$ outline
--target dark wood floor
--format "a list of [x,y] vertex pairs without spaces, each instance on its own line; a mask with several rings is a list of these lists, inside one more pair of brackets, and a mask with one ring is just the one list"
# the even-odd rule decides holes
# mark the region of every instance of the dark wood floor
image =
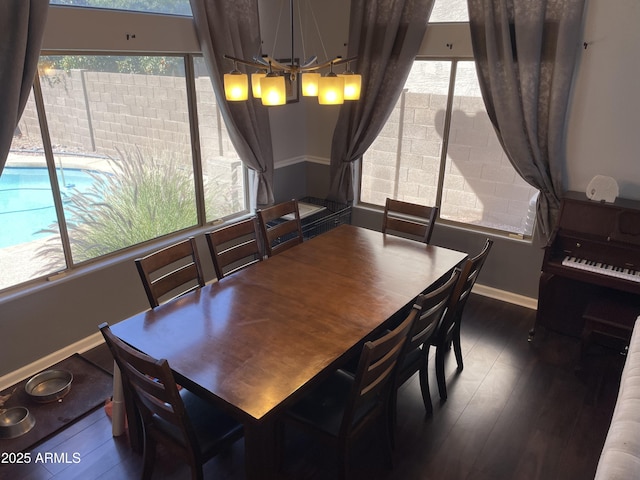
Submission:
[[[367,435],[357,447],[352,464],[353,477],[386,480],[460,479],[489,480],[510,479],[588,479],[593,477],[615,403],[624,358],[616,352],[597,346],[591,350],[579,373],[574,370],[579,363],[579,342],[553,333],[539,334],[533,344],[527,343],[527,332],[534,320],[534,311],[473,294],[466,307],[462,342],[466,368],[457,375],[453,354],[447,360],[449,400],[440,406],[438,402],[435,375],[431,375],[434,414],[425,419],[417,376],[400,389],[396,448],[393,469],[389,469],[376,435]],[[0,465],[0,480],[27,479],[121,479],[138,478],[141,470],[141,457],[130,452],[125,437],[112,438],[109,421],[102,410],[97,410],[37,447],[31,452],[79,453],[81,461],[76,464]],[[337,479],[336,456],[321,445],[288,431],[284,476],[293,479]],[[243,443],[240,439],[232,449],[206,464],[205,476],[218,479],[244,479]],[[188,470],[172,458],[160,453],[154,479],[189,479]],[[110,361],[103,348],[89,353],[90,358],[109,367]]]

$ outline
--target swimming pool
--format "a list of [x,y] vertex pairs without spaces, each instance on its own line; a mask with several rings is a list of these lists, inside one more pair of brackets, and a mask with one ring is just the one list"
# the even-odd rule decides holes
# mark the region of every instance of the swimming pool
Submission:
[[[47,169],[42,167],[5,167],[0,176],[0,248],[28,242],[51,234],[36,233],[50,226],[57,221]],[[63,198],[72,195],[74,188],[80,191],[84,191],[92,185],[94,180],[87,170],[65,168],[64,170],[57,169],[58,180]]]

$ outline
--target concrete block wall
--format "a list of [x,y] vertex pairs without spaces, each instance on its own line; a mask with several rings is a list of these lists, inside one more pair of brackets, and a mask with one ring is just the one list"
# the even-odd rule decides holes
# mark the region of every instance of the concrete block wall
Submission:
[[[531,208],[536,209],[533,201],[538,191],[527,184],[516,172],[503,151],[487,115],[481,98],[457,96],[454,100],[446,160],[441,213],[442,218],[520,233],[531,234]],[[446,95],[410,92],[405,92],[397,104],[387,123],[372,146],[365,155],[362,176],[362,198],[364,202],[382,205],[388,196],[416,203],[435,204],[439,178],[446,104]]]
[[[152,155],[159,160],[177,162],[187,169],[192,169],[192,158],[186,84],[185,77],[101,72],[81,70],[51,70],[41,77],[41,82],[49,132],[55,152],[76,153],[78,166],[82,166],[83,159],[92,156],[117,158],[139,152],[143,155]],[[209,76],[201,76],[196,79],[196,92],[198,103],[198,117],[205,184],[211,191],[207,193],[208,221],[244,209],[244,178],[242,164],[231,142],[217,106]],[[34,145],[41,146],[40,131],[34,102],[31,98],[18,126],[22,134],[32,136]]]

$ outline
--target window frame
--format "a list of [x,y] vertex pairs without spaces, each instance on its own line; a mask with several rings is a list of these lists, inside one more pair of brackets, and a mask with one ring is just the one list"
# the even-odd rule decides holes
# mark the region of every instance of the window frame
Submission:
[[[191,160],[193,170],[195,203],[198,221],[192,226],[176,231],[90,259],[74,263],[61,193],[56,173],[55,154],[52,147],[40,81],[40,75],[36,72],[32,91],[42,138],[43,156],[48,172],[56,215],[60,231],[61,250],[64,255],[65,267],[61,270],[55,270],[0,289],[0,296],[6,293],[17,292],[46,281],[57,279],[79,269],[94,268],[117,259],[135,256],[152,246],[160,247],[191,235],[198,235],[226,222],[249,216],[251,207],[249,170],[242,161],[242,173],[244,210],[208,221],[206,219],[203,171],[194,62],[196,58],[202,57],[192,17],[152,13],[102,9],[89,7],[50,5],[49,12],[40,56],[88,55],[103,56],[169,56],[182,58],[185,69],[185,91],[187,98]],[[82,49],[77,46],[79,37],[83,41]]]
[[[446,61],[451,63],[445,115],[443,130],[442,148],[440,154],[440,159],[435,206],[441,206],[444,187],[449,135],[454,98],[458,62],[474,61],[473,51],[471,43],[470,26],[468,22],[442,22],[440,23],[430,23],[418,53],[413,62],[426,61]],[[470,231],[480,232],[496,236],[532,242],[535,231],[535,224],[530,234],[512,232],[487,226],[468,223],[441,218],[439,211],[437,221],[441,224]],[[364,155],[359,159],[356,171],[356,176],[358,180],[356,196],[357,204],[365,208],[382,211],[384,206],[363,201],[361,198]]]

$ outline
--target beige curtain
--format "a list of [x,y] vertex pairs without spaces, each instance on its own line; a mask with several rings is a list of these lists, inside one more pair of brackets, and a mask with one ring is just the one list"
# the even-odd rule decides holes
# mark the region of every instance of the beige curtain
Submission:
[[192,11],[201,48],[210,73],[215,94],[232,142],[244,164],[256,173],[258,179],[255,199],[258,207],[274,203],[273,188],[273,153],[269,117],[267,109],[252,99],[242,102],[227,102],[224,95],[223,74],[233,69],[233,63],[224,58],[224,53],[239,58],[252,58],[261,52],[260,31],[257,0],[235,0],[231,1],[209,0],[190,0]]
[[39,56],[45,27],[49,4],[49,0],[1,0],[0,5],[0,158],[0,176],[5,165],[15,130],[23,112],[31,90]]
[[542,240],[549,237],[556,221],[560,200],[565,189],[563,175],[566,162],[565,144],[567,116],[572,82],[581,39],[582,22],[585,0],[468,0],[473,49],[481,90],[488,113],[508,158],[522,178],[540,191],[537,208],[537,228]]
[[361,100],[353,102],[345,102],[341,109],[333,137],[331,155],[331,183],[330,198],[340,202],[352,202],[354,193],[353,182],[353,163],[359,160],[375,139],[392,111],[402,90],[424,36],[434,0],[352,0],[351,9],[348,56],[358,56],[356,69],[363,77]]

